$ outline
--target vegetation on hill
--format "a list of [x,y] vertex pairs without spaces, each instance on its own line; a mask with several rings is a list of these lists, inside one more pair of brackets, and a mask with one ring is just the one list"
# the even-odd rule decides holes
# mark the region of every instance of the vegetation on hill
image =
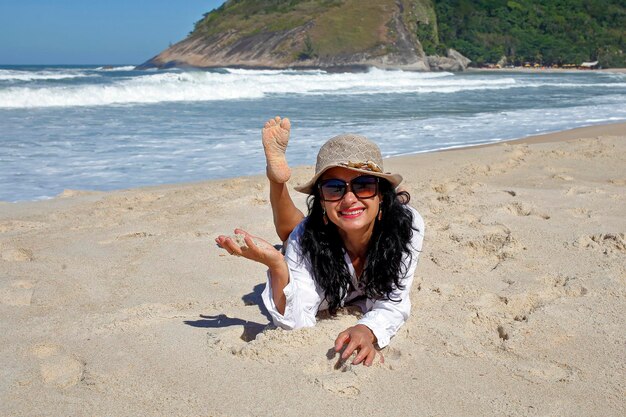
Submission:
[[207,14],[196,25],[190,36],[211,38],[224,33],[230,33],[224,47],[262,33],[273,33],[306,27],[306,36],[284,47],[285,53],[295,60],[344,56],[366,52],[370,56],[381,56],[394,52],[399,37],[393,15],[401,10],[402,24],[420,44],[427,55],[446,55],[449,48],[455,49],[472,60],[475,65],[499,62],[503,56],[511,64],[539,63],[545,65],[579,64],[585,61],[598,60],[603,67],[626,67],[626,0],[343,0],[228,0],[221,7]]
[[434,0],[438,29],[438,39],[420,38],[427,53],[435,53],[443,47],[452,47],[471,59],[477,64],[498,62],[504,55],[512,63],[520,65],[526,62],[541,63],[545,65],[564,64],[598,60],[603,67],[626,67],[626,3],[622,0],[544,0],[539,2],[532,0]]
[[348,54],[373,49],[384,44],[388,35],[385,26],[394,10],[395,0],[229,0],[213,12],[205,14],[204,18],[196,23],[192,36],[199,35],[208,37],[229,31],[236,31],[238,36],[231,39],[231,41],[261,32],[275,32],[292,29],[313,22],[305,48],[300,53],[303,58],[311,55],[322,56],[331,56],[339,54]]

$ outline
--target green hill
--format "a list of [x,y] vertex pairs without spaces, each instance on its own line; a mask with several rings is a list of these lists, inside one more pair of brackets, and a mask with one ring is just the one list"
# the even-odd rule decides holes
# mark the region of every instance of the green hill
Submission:
[[[300,50],[291,51],[296,54],[291,58],[298,58],[301,52],[314,54],[327,57],[339,54],[352,54],[388,45],[397,35],[391,22],[394,14],[399,10],[398,3],[403,8],[403,20],[414,27],[417,20],[428,20],[434,16],[434,11],[431,1],[357,0],[230,0],[213,12],[206,14],[205,18],[196,23],[192,36],[202,35],[208,38],[229,31],[237,31],[237,36],[232,41],[264,32],[279,32],[308,25],[312,27],[307,31],[310,41],[308,49],[303,43]],[[381,48],[380,53],[388,52]]]
[[345,67],[357,65],[427,70],[432,69],[463,70],[468,63],[463,54],[477,64],[494,63],[506,57],[509,63],[575,64],[597,60],[605,67],[626,67],[625,43],[626,3],[622,0],[476,0],[228,0],[219,8],[204,15],[186,39],[172,46],[147,62],[144,66],[194,66],[205,67],[228,66],[281,68],[288,67]]
[[524,0],[436,0],[435,4],[440,44],[423,42],[427,53],[434,53],[440,45],[455,48],[478,64],[485,62],[497,62],[503,55],[512,63],[536,62],[548,65],[574,63],[598,60],[603,67],[626,67],[626,2],[622,0],[546,0],[542,1]]
[[206,14],[203,19],[196,23],[194,30],[186,39],[172,46],[146,63],[161,67],[171,65],[265,67],[275,68],[290,67],[344,67],[357,65],[428,70],[434,66],[461,71],[468,62],[462,57],[452,54],[452,58],[439,58],[431,61],[427,58],[417,37],[418,24],[427,24],[436,27],[434,6],[430,0],[229,0],[216,10]]

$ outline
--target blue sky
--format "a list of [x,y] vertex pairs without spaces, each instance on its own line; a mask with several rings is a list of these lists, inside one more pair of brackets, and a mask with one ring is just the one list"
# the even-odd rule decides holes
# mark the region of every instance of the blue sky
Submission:
[[203,14],[221,5],[225,0],[0,0],[0,65],[23,64],[139,64],[149,59],[173,43],[183,39],[193,28],[194,23],[202,18]]

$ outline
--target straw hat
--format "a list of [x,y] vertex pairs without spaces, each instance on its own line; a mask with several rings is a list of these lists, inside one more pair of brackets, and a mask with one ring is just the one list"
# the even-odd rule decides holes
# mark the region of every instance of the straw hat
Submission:
[[379,177],[389,181],[395,189],[401,182],[403,177],[398,174],[385,173],[383,169],[383,160],[379,147],[365,137],[357,134],[343,134],[330,139],[320,148],[317,159],[315,174],[311,180],[304,184],[294,187],[297,191],[307,194],[311,194],[314,186],[321,175],[329,169],[336,167],[343,167],[354,171]]

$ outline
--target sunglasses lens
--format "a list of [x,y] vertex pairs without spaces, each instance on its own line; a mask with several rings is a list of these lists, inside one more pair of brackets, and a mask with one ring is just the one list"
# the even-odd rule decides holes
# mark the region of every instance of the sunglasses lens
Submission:
[[377,194],[377,179],[372,176],[362,176],[353,180],[351,183],[352,190],[355,195],[360,198],[370,198]]
[[346,184],[339,180],[332,179],[322,182],[321,186],[321,190],[322,198],[327,201],[336,201],[341,199],[344,195],[346,191]]
[[[350,182],[350,188],[356,197],[361,198],[369,198],[373,197],[377,194],[378,182],[378,178],[371,176],[361,176],[354,179]],[[337,179],[328,179],[320,183],[321,197],[327,201],[337,201],[343,198],[347,191],[347,186],[345,182]]]

